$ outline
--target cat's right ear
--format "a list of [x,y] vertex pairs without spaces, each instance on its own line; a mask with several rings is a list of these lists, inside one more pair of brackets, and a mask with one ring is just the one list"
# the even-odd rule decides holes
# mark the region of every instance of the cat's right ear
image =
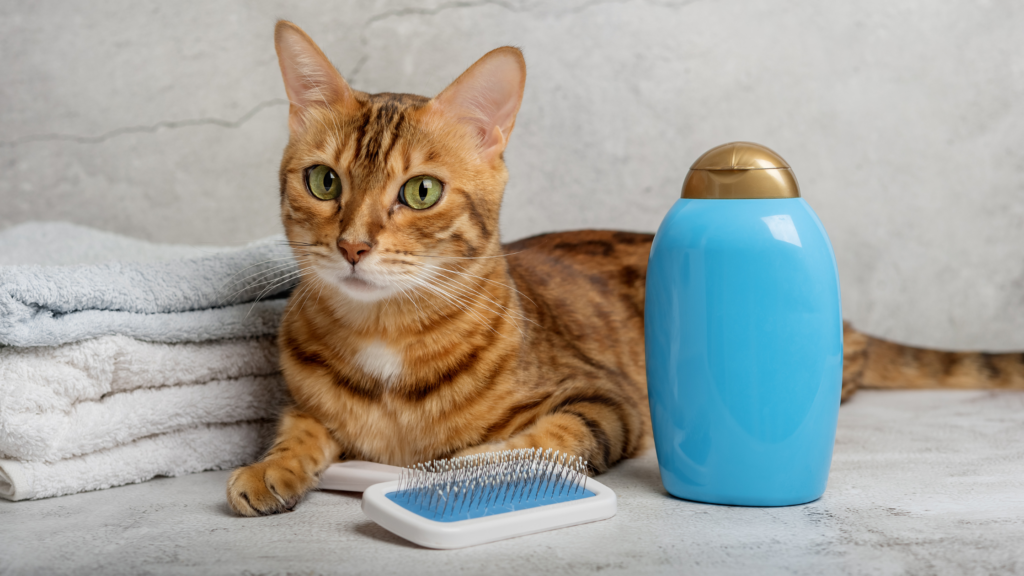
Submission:
[[302,29],[290,22],[282,20],[277,23],[275,30],[275,45],[288,99],[290,103],[289,118],[289,128],[294,133],[300,133],[305,129],[312,111],[319,107],[350,107],[356,105],[352,90],[316,44]]
[[505,149],[523,98],[526,74],[526,65],[520,49],[508,46],[493,50],[481,58],[431,101],[431,106],[469,126],[476,134],[481,157],[490,161],[500,156]]

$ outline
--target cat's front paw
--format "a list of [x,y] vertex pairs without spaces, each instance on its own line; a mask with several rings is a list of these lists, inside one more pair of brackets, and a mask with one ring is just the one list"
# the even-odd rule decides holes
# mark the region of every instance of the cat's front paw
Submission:
[[285,462],[269,460],[256,463],[235,470],[228,481],[227,496],[229,504],[234,511],[245,516],[255,516],[275,514],[292,510],[305,493],[316,484],[316,479],[308,475],[300,468],[295,470]]

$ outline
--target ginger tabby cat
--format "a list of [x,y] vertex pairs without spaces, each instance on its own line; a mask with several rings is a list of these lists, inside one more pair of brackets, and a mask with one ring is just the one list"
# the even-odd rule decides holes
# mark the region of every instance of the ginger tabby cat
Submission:
[[[294,24],[278,22],[275,42],[288,98],[290,137],[280,168],[282,221],[303,274],[283,321],[279,338],[282,368],[293,403],[282,415],[274,444],[261,461],[234,471],[227,486],[231,508],[248,517],[291,510],[330,464],[341,459],[359,459],[399,465],[483,451],[546,446],[583,457],[597,473],[639,452],[650,443],[643,342],[644,282],[652,235],[604,231],[579,231],[538,236],[503,246],[498,232],[499,211],[508,175],[502,156],[515,122],[525,84],[525,63],[519,50],[505,46],[488,53],[433,99],[407,94],[368,94],[351,89],[312,40]],[[850,330],[846,336],[864,344],[848,348],[844,396],[863,378],[868,339]],[[1019,358],[1013,369],[1010,381],[1024,387]]]

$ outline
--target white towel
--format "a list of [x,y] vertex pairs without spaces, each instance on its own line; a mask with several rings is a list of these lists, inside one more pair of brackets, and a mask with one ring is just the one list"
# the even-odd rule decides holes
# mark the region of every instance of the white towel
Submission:
[[105,335],[121,334],[149,341],[172,342],[195,342],[227,338],[276,334],[288,293],[298,281],[298,269],[283,236],[270,237],[239,248],[192,247],[154,244],[66,223],[24,223],[0,232],[0,345],[27,346],[53,346]]
[[142,482],[158,476],[176,476],[208,470],[232,468],[257,459],[267,445],[273,426],[266,422],[243,422],[229,425],[200,426],[149,437],[109,449],[52,463],[30,462],[0,459],[0,497],[10,500],[37,499]]
[[273,338],[225,340],[205,343],[169,344],[142,342],[121,336],[110,336],[57,347],[0,348],[0,457],[50,462],[110,448],[145,437],[203,424],[215,424],[275,418],[286,398],[277,363],[277,351]]
[[254,460],[265,447],[266,436],[287,397],[278,367],[275,336],[289,293],[299,274],[283,237],[268,238],[237,249],[160,245],[64,223],[26,223],[0,232],[0,497],[15,500],[61,495],[143,481],[158,475],[173,475],[234,466]]

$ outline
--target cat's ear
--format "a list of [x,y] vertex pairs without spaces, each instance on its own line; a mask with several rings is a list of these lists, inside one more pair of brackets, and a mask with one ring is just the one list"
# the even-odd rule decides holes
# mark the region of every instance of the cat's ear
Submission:
[[289,125],[292,132],[300,132],[305,128],[310,110],[320,106],[354,106],[355,102],[352,90],[316,44],[306,33],[293,23],[282,20],[277,23],[275,30],[275,45],[288,99],[290,102]]
[[525,61],[520,50],[513,47],[503,47],[491,51],[476,62],[435,98],[432,102],[440,111],[469,125],[480,138],[479,150],[484,160],[492,160],[500,155],[505,149],[521,103],[525,86],[526,70]]

